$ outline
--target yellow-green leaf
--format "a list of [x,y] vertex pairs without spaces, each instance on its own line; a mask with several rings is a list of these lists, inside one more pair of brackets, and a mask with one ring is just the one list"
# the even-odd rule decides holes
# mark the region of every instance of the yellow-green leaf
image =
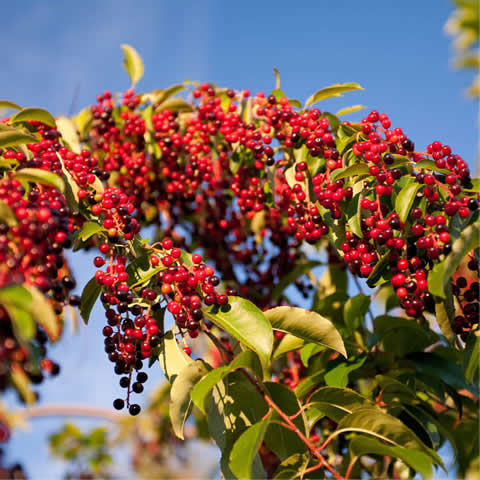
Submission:
[[54,117],[47,111],[43,109],[39,108],[32,107],[28,107],[21,110],[17,113],[11,117],[10,122],[13,124],[24,122],[33,121],[37,121],[45,124],[52,127],[56,127],[56,123]]
[[124,57],[124,67],[130,77],[133,87],[140,79],[143,76],[144,70],[143,62],[137,51],[134,48],[127,44],[122,44],[121,47],[123,51]]

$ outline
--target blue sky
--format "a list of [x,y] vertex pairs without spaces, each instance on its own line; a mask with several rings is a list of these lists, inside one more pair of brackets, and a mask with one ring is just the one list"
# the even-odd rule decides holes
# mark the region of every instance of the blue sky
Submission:
[[[477,149],[478,119],[477,105],[466,97],[464,92],[471,79],[470,74],[452,69],[453,48],[442,28],[451,11],[450,2],[443,0],[389,2],[383,1],[353,2],[348,0],[291,2],[273,1],[254,2],[186,1],[181,2],[111,0],[72,2],[26,0],[19,6],[7,1],[2,6],[2,73],[0,77],[0,97],[23,105],[47,108],[56,115],[69,112],[76,91],[75,112],[94,101],[96,94],[106,89],[120,91],[129,87],[129,81],[122,67],[121,43],[130,43],[144,58],[145,75],[137,88],[142,91],[165,87],[186,78],[214,82],[219,85],[267,92],[274,87],[273,66],[279,69],[285,94],[303,100],[319,88],[333,83],[353,81],[360,83],[365,89],[325,103],[321,108],[334,111],[348,105],[363,104],[389,114],[394,126],[401,126],[420,148],[437,139],[449,144],[473,166]],[[64,342],[53,349],[53,356],[63,363],[63,371],[59,378],[46,383],[41,390],[43,402],[83,402],[108,407],[119,390],[104,352],[100,332],[103,320],[97,307],[90,325],[74,338],[67,334]],[[38,420],[32,423],[30,432],[14,435],[8,456],[24,461],[32,479],[59,478],[62,467],[48,459],[46,447],[41,445],[46,432],[58,428],[62,421]],[[90,255],[72,261],[79,283],[85,283],[93,274]],[[361,113],[350,116],[357,120]]]

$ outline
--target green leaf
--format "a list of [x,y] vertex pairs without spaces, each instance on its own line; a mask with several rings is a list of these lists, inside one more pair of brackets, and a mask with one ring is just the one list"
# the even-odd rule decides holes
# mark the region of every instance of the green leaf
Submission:
[[374,404],[369,400],[364,397],[353,390],[345,388],[341,388],[328,386],[329,387],[323,387],[316,391],[309,397],[308,402],[311,406],[307,411],[307,415],[309,420],[309,424],[314,425],[320,419],[325,416],[338,423],[343,418],[347,415],[360,408],[367,407],[375,408]]
[[338,423],[337,430],[330,435],[330,439],[347,432],[357,432],[373,436],[388,443],[397,447],[405,448],[420,451],[427,455],[438,464],[443,466],[443,462],[436,452],[428,447],[416,436],[414,432],[407,427],[398,419],[374,407],[365,407],[356,410],[346,416]]
[[155,90],[155,91],[148,94],[142,95],[142,99],[148,99],[155,103],[160,104],[167,100],[167,99],[184,90],[186,86],[179,84],[170,86],[166,89]]
[[44,294],[34,286],[25,285],[25,287],[32,297],[32,303],[30,308],[30,312],[34,320],[45,329],[48,333],[51,341],[54,342],[60,337],[60,326],[52,306],[47,300]]
[[190,398],[190,392],[198,381],[211,370],[210,366],[202,360],[196,360],[183,368],[173,382],[170,393],[169,414],[174,432],[177,437],[183,440],[184,438],[183,432],[185,423],[192,409],[192,402]]
[[467,340],[466,347],[464,353],[464,362],[465,378],[471,383],[473,383],[476,377],[478,383],[478,376],[480,355],[479,350],[479,337],[472,332]]
[[279,342],[275,348],[272,354],[272,360],[276,360],[288,352],[300,349],[304,344],[304,340],[293,335],[289,334],[285,334],[283,338]]
[[19,365],[14,363],[11,368],[10,375],[11,381],[27,405],[32,405],[35,401],[35,396],[34,392],[30,389],[30,382],[29,378],[23,369]]
[[348,377],[350,373],[360,368],[365,362],[367,358],[367,354],[362,354],[355,357],[351,357],[350,359],[345,359],[340,357],[329,362],[327,367],[327,371],[324,376],[326,384],[329,386],[344,388],[348,383]]
[[305,103],[305,107],[311,106],[319,101],[329,98],[342,96],[342,93],[354,90],[363,90],[363,87],[356,83],[345,83],[343,84],[335,84],[324,88],[319,90],[314,94],[307,99]]
[[278,69],[274,67],[273,70],[275,77],[276,82],[275,83],[275,89],[279,90],[281,88],[281,84],[280,75]]
[[72,151],[78,154],[81,152],[81,148],[80,141],[75,123],[69,118],[64,116],[59,116],[56,121],[57,127],[61,134],[64,141],[68,143]]
[[416,182],[413,177],[408,180],[407,184],[403,187],[397,196],[395,202],[395,210],[398,214],[402,222],[405,222],[411,209],[417,193],[422,186],[421,184]]
[[451,280],[452,275],[453,275],[462,261],[467,255],[471,251],[480,246],[480,223],[477,222],[467,227],[453,243],[451,251],[443,262],[437,264],[430,273],[428,277],[428,286],[431,293],[442,298],[446,298],[445,290],[447,285]]
[[308,343],[303,346],[303,347],[300,352],[300,357],[302,362],[305,367],[308,367],[309,361],[311,357],[322,351],[327,347],[322,346],[324,345],[319,345],[315,343]]
[[156,109],[155,112],[160,112],[167,109],[173,112],[193,112],[193,107],[188,103],[180,97],[175,98],[170,98],[161,103]]
[[247,428],[239,437],[231,450],[229,466],[231,471],[241,479],[251,479],[255,478],[256,472],[252,472],[252,465],[255,457],[261,445],[269,423],[268,418]]
[[[268,409],[267,405],[260,394],[250,383],[241,372],[232,372],[222,381],[217,384],[212,391],[211,399],[208,414],[208,425],[209,431],[222,453],[220,465],[224,478],[234,478],[234,474],[230,471],[229,464],[231,451],[235,442],[243,431],[250,426],[262,420]],[[256,455],[252,467],[256,478],[263,478],[265,474],[260,458]]]
[[81,301],[79,309],[80,314],[85,324],[88,324],[89,319],[91,311],[95,303],[101,292],[101,288],[94,276],[85,286],[82,292],[81,297]]
[[268,363],[273,347],[273,332],[270,324],[262,311],[249,301],[239,297],[229,297],[229,304],[220,307],[216,306],[207,308],[203,308],[204,315],[218,327],[224,330],[246,346],[254,351]]
[[366,108],[366,106],[357,104],[349,107],[344,108],[340,110],[336,113],[336,116],[348,115],[349,114],[362,110]]
[[413,165],[415,170],[422,169],[424,169],[441,173],[445,175],[448,175],[452,173],[450,170],[444,168],[440,168],[436,166],[435,162],[432,160],[427,159],[423,159]]
[[330,181],[333,182],[336,180],[354,176],[360,176],[369,175],[369,169],[367,165],[363,163],[357,163],[345,168],[337,169],[333,171],[330,177]]
[[6,126],[7,127],[0,130],[0,148],[12,147],[14,146],[32,143],[35,143],[39,141],[34,135],[25,132],[20,129]]
[[13,177],[18,180],[22,180],[34,183],[38,183],[51,186],[57,188],[62,194],[65,190],[65,185],[63,179],[59,176],[51,172],[44,170],[36,168],[25,168],[20,170],[15,171]]
[[30,341],[35,337],[36,331],[35,323],[30,312],[24,309],[14,305],[8,303],[4,303],[3,306],[6,310],[14,328],[15,336],[21,340],[26,341]]
[[258,379],[262,379],[262,366],[259,359],[255,353],[249,350],[248,350],[241,353],[229,364],[216,368],[203,377],[193,388],[191,392],[191,398],[195,405],[206,415],[209,400],[208,395],[217,384],[233,371],[244,368],[249,369]]
[[425,480],[432,478],[432,460],[430,456],[423,452],[405,448],[401,446],[394,446],[388,445],[375,438],[367,437],[359,435],[353,438],[349,443],[349,448],[352,457],[356,458],[365,455],[369,455],[373,454],[378,455],[387,456],[400,459],[416,471],[421,474]]
[[54,117],[47,111],[43,109],[31,107],[29,107],[21,110],[10,118],[10,122],[13,124],[24,122],[35,121],[40,122],[52,127],[56,127],[56,123]]
[[365,316],[368,311],[371,302],[370,297],[364,294],[360,294],[349,298],[346,303],[344,307],[344,317],[345,323],[351,334],[355,331],[361,326],[363,325],[363,321]]
[[95,222],[89,221],[84,223],[79,233],[78,237],[84,242],[88,240],[89,238],[98,233],[106,230],[105,228]]
[[381,257],[374,267],[374,268],[368,277],[366,282],[369,287],[372,288],[377,285],[386,282],[381,277],[387,272],[389,268],[388,257],[388,252]]
[[17,220],[15,215],[11,208],[5,203],[2,201],[0,201],[0,222],[3,223],[7,224],[9,226],[13,226],[17,224]]
[[165,334],[161,341],[158,358],[161,367],[168,381],[172,384],[176,378],[187,365],[193,362],[193,361],[179,346],[175,338],[175,336],[172,330],[171,330]]
[[312,260],[297,264],[294,268],[280,279],[278,283],[276,283],[272,291],[272,299],[278,299],[286,288],[293,283],[302,275],[307,274],[315,267],[323,264],[322,262]]
[[22,108],[16,104],[10,101],[6,100],[0,100],[0,108],[3,109],[10,109],[21,110]]
[[[306,447],[295,433],[281,425],[283,420],[277,412],[273,411],[270,416],[270,422],[265,437],[265,443],[282,461],[295,453],[303,453]],[[290,416],[298,413],[301,407],[297,398],[291,389],[279,383],[270,382],[266,382],[265,387],[268,393],[276,405],[286,414]],[[303,412],[292,420],[298,430],[305,434],[307,433],[307,426],[305,414]]]
[[294,307],[281,306],[266,311],[265,315],[275,329],[294,335],[307,341],[320,344],[332,349],[340,353],[346,357],[347,355],[343,341],[339,333],[331,322],[326,318],[314,312],[300,308]]
[[435,305],[435,317],[438,324],[443,334],[449,342],[454,342],[455,338],[455,334],[453,331],[452,327],[455,316],[455,307],[453,302],[453,298],[451,292],[451,285],[447,283],[446,290],[450,291],[445,300]]
[[298,477],[302,478],[302,474],[306,469],[310,461],[310,456],[307,454],[299,454],[297,453],[285,459],[278,467],[274,474],[273,479],[286,479],[290,480]]
[[140,80],[144,72],[144,68],[142,60],[138,53],[134,48],[127,44],[122,44],[121,47],[123,51],[124,57],[124,61],[123,65],[128,74],[130,78],[132,83],[132,87]]

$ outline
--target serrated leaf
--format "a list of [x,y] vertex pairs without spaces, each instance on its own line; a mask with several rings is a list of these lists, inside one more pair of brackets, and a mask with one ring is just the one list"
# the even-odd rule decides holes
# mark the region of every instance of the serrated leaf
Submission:
[[432,478],[432,460],[430,456],[423,452],[405,448],[401,446],[396,446],[388,445],[375,438],[371,438],[359,435],[354,437],[349,444],[349,448],[352,457],[356,458],[365,455],[373,454],[378,455],[387,456],[400,459],[416,471],[421,474],[424,479],[427,480]]
[[94,276],[85,286],[82,292],[81,296],[81,300],[80,304],[79,309],[80,314],[85,324],[88,324],[89,319],[91,311],[93,307],[101,292],[101,288]]
[[280,75],[278,69],[274,67],[273,70],[275,77],[275,89],[279,89],[281,88],[281,84]]
[[349,114],[362,110],[366,108],[366,106],[358,104],[348,107],[346,107],[340,110],[336,113],[336,116],[348,115]]
[[13,147],[18,145],[22,145],[31,143],[35,143],[39,141],[39,139],[33,135],[25,132],[20,129],[6,126],[7,127],[0,130],[0,148]]
[[342,92],[343,93],[354,90],[363,90],[363,87],[356,83],[350,82],[352,83],[336,84],[332,85],[319,90],[308,98],[305,103],[305,107],[311,106],[319,101],[329,98],[342,96]]
[[256,455],[262,443],[269,423],[268,418],[247,428],[239,437],[235,443],[231,451],[229,465],[231,471],[241,479],[251,479],[256,478],[256,472],[252,472],[252,466]]
[[23,108],[19,106],[13,102],[6,100],[0,100],[0,108],[20,110]]
[[175,435],[183,441],[184,437],[183,432],[185,423],[192,409],[192,401],[190,397],[190,393],[197,382],[212,368],[202,360],[196,360],[183,368],[175,379],[170,392],[169,413]]
[[160,365],[167,379],[171,383],[173,383],[175,379],[185,367],[194,361],[178,346],[173,330],[171,330],[165,334],[161,341],[158,357]]
[[22,180],[34,183],[38,183],[51,186],[57,188],[62,194],[65,190],[65,183],[61,177],[51,172],[44,170],[36,168],[25,168],[17,171],[12,176],[18,180]]
[[451,280],[452,276],[469,252],[480,247],[480,223],[477,222],[467,227],[453,243],[451,251],[443,262],[436,264],[433,269],[429,274],[428,279],[428,286],[431,293],[442,298],[446,298],[445,290],[447,285]]
[[122,44],[121,46],[124,56],[124,60],[123,64],[131,80],[133,86],[140,80],[144,72],[144,68],[142,60],[139,54],[134,48],[127,44]]
[[422,187],[422,185],[416,182],[413,176],[406,185],[401,189],[396,198],[395,203],[395,210],[398,214],[402,222],[405,222],[411,209],[417,193]]
[[94,235],[102,231],[106,231],[106,229],[100,225],[95,222],[94,222],[89,221],[84,223],[79,233],[78,237],[84,242]]
[[362,176],[369,175],[369,169],[367,165],[363,163],[357,163],[348,167],[334,170],[330,176],[330,181],[333,182],[337,180],[349,177],[358,176]]
[[59,116],[56,121],[57,127],[61,134],[64,141],[66,141],[70,147],[72,151],[78,154],[81,152],[81,147],[79,138],[76,126],[73,121],[69,118],[64,116]]
[[273,343],[273,332],[270,324],[261,310],[257,308],[254,304],[243,298],[233,296],[229,298],[229,304],[222,306],[214,306],[207,308],[203,308],[204,315],[218,327],[224,330],[249,348],[256,352],[264,361],[268,362],[272,351]]
[[11,208],[5,203],[4,202],[0,200],[0,222],[3,223],[7,224],[9,226],[13,226],[17,224],[17,220],[15,215]]
[[15,124],[23,122],[35,121],[40,122],[52,127],[56,127],[56,123],[54,117],[47,111],[43,109],[31,107],[22,109],[10,118],[10,123]]
[[209,400],[208,396],[214,387],[228,375],[232,372],[239,369],[245,368],[251,371],[257,378],[261,379],[263,375],[262,370],[262,366],[259,359],[255,353],[249,350],[240,353],[230,364],[218,367],[203,377],[193,388],[191,392],[191,398],[195,405],[206,415]]
[[323,345],[340,353],[346,357],[347,355],[343,341],[339,333],[332,323],[326,318],[314,312],[300,308],[294,307],[281,306],[267,310],[265,315],[275,329],[294,335],[307,341]]

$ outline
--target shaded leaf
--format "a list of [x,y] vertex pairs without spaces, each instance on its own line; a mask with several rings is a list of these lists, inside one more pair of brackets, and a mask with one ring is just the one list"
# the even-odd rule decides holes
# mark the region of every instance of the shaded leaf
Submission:
[[171,383],[173,383],[175,379],[187,365],[193,362],[193,361],[179,346],[175,338],[175,336],[172,330],[169,330],[164,336],[161,341],[158,357],[160,365],[167,379]]
[[345,359],[340,357],[330,362],[327,367],[327,371],[324,376],[326,384],[329,386],[344,388],[348,383],[348,377],[350,373],[360,368],[365,362],[367,358],[367,354],[362,354],[355,357],[351,357],[350,359]]
[[9,127],[0,129],[0,148],[12,147],[18,145],[28,144],[31,143],[35,143],[39,141],[34,135],[24,132],[17,128],[7,128]]
[[336,180],[354,176],[360,176],[369,175],[369,169],[367,165],[363,163],[356,163],[352,165],[345,168],[337,169],[333,171],[330,177],[330,181],[333,182]]
[[185,423],[191,411],[192,406],[192,402],[190,398],[190,393],[194,386],[211,368],[208,364],[201,360],[196,360],[183,368],[173,382],[170,394],[169,410],[169,414],[174,432],[177,437],[183,440],[184,438],[183,431]]
[[364,294],[359,294],[349,298],[346,303],[344,307],[344,317],[345,323],[350,332],[352,333],[356,330],[363,325],[363,321],[365,316],[368,311],[371,302],[370,297]]
[[395,210],[398,214],[402,222],[405,222],[411,209],[417,193],[422,186],[421,184],[416,182],[412,176],[407,183],[401,190],[397,196],[395,202]]
[[11,208],[5,203],[4,202],[0,200],[0,222],[3,223],[7,224],[9,226],[13,226],[17,224],[17,220],[15,215]]
[[94,276],[85,286],[82,292],[81,296],[81,300],[80,304],[79,309],[80,314],[85,324],[88,324],[89,319],[91,311],[93,307],[101,292],[101,288],[97,281],[95,277]]
[[89,221],[84,223],[79,233],[78,237],[84,242],[94,235],[102,231],[106,231],[106,229],[100,225],[95,222],[94,222]]

